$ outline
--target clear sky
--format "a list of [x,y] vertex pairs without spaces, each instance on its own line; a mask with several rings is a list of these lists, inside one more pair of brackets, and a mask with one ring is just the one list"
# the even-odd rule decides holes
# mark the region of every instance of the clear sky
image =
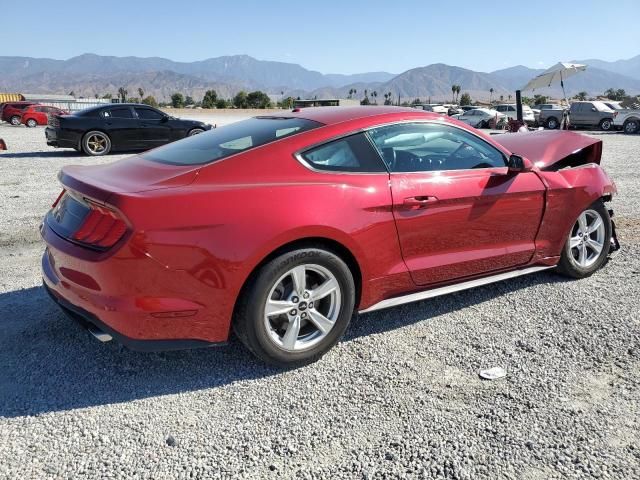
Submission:
[[372,0],[365,1],[337,0],[219,0],[184,1],[168,0],[108,0],[100,3],[89,0],[62,0],[58,2],[30,0],[0,0],[0,55],[43,57],[65,59],[84,53],[121,56],[158,56],[180,61],[191,61],[224,55],[247,54],[259,59],[293,62],[323,73],[354,73],[368,71],[402,72],[410,68],[441,62],[482,71],[488,71],[519,64],[539,68],[561,61],[594,58],[609,60],[625,59],[640,54],[640,30],[632,25],[640,16],[640,0],[518,0],[514,1]]

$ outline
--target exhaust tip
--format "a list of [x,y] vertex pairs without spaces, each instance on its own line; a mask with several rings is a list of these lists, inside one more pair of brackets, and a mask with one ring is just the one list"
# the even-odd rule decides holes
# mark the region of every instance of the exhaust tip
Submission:
[[113,340],[112,336],[105,332],[94,326],[90,326],[88,329],[91,334],[98,340],[101,342],[105,343]]

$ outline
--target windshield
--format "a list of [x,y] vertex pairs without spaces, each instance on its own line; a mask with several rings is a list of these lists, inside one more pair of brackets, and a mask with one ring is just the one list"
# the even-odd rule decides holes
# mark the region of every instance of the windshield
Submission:
[[319,127],[321,123],[305,119],[297,118],[271,117],[257,117],[241,121],[184,139],[150,151],[141,155],[143,159],[174,165],[194,165],[210,163],[224,158],[289,136]]

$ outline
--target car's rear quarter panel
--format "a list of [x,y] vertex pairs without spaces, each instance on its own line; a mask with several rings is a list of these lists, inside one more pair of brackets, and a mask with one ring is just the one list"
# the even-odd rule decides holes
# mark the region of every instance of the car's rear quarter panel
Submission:
[[[363,280],[362,304],[368,305],[407,286],[405,282],[410,281],[401,257],[391,209],[391,199],[387,174],[355,175],[339,175],[314,172],[301,165],[292,155],[291,145],[281,142],[232,159],[228,159],[202,169],[197,180],[188,187],[142,194],[114,195],[109,201],[122,210],[136,227],[136,233],[130,242],[132,249],[150,257],[170,271],[184,272],[199,284],[197,289],[191,289],[190,298],[214,310],[219,323],[228,323],[241,288],[253,270],[271,253],[284,245],[304,239],[326,239],[340,244],[351,252],[359,265]],[[370,279],[377,288],[369,288]],[[394,282],[393,277],[402,277]]]

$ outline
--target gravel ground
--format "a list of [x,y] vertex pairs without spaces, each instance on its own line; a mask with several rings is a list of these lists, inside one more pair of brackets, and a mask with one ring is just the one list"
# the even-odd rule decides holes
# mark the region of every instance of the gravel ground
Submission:
[[[0,440],[0,477],[9,479],[50,478],[446,478],[459,479],[640,478],[640,178],[637,166],[640,138],[604,133],[604,165],[621,190],[614,203],[623,251],[601,271],[585,281],[569,281],[548,272],[358,317],[341,343],[316,364],[298,370],[280,371],[257,363],[237,342],[217,349],[151,354],[133,353],[114,344],[100,344],[59,312],[40,287],[40,257],[43,247],[36,228],[60,189],[55,176],[61,165],[77,162],[88,164],[115,160],[119,155],[98,160],[46,147],[41,130],[0,125],[0,134],[11,150],[0,154]],[[507,378],[491,382],[478,379],[478,369],[504,366]]]

